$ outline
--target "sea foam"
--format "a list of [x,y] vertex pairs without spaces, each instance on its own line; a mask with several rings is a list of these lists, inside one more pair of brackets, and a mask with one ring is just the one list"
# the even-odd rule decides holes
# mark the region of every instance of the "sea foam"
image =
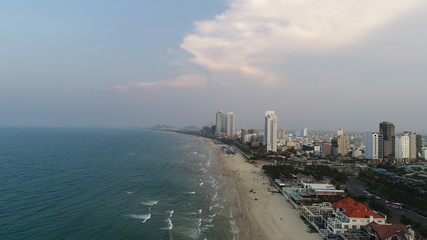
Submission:
[[132,218],[135,219],[142,220],[142,223],[144,223],[151,218],[151,214],[150,213],[148,214],[134,214],[128,215]]
[[158,204],[159,200],[155,201],[151,201],[141,202],[142,205],[152,206]]

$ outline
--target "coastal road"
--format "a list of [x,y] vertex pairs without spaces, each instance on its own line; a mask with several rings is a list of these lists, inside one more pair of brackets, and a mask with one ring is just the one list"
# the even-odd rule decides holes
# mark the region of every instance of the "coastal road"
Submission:
[[[402,214],[403,215],[408,218],[421,222],[426,226],[427,226],[427,218],[416,213],[410,210],[406,209],[401,210],[399,209],[389,207],[389,208],[393,215],[394,216],[393,223],[398,223],[398,222],[400,218]],[[367,191],[366,184],[362,182],[355,179],[350,178],[348,181],[347,188],[350,193],[356,196],[361,195],[366,196],[365,192],[363,191]],[[381,199],[376,199],[379,201],[385,204],[386,199],[380,198]]]

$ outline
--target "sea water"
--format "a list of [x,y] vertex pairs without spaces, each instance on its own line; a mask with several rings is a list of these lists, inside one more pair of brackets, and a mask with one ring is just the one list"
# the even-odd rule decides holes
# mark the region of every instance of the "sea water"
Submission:
[[222,176],[215,152],[199,139],[189,136],[171,133],[136,129],[36,128],[0,128],[0,239],[6,240],[29,239],[151,239],[237,239],[238,229],[225,200],[227,189],[226,179]]

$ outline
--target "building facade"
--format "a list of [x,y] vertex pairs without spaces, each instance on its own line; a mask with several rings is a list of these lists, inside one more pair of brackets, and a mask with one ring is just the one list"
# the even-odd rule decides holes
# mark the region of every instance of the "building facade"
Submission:
[[409,160],[410,162],[414,162],[417,161],[418,156],[417,145],[417,139],[418,133],[408,132],[409,138]]
[[382,155],[383,153],[383,139],[381,134],[377,133],[374,133],[369,132],[365,133],[365,158],[380,161],[382,161],[383,157]]
[[395,136],[395,159],[400,162],[409,162],[410,154],[410,137],[408,133],[407,132],[402,134],[398,136]]
[[225,116],[224,111],[221,110],[216,113],[216,128],[215,133],[217,134],[221,134],[219,133],[225,132],[226,125],[225,120]]
[[383,156],[384,160],[391,160],[395,159],[395,126],[393,123],[384,121],[380,123],[379,128],[380,133],[383,137]]
[[228,137],[232,138],[234,136],[235,126],[235,116],[233,112],[228,112],[226,116],[226,132]]
[[335,137],[331,140],[332,148],[332,155],[337,156],[343,156],[347,155],[349,151],[350,139],[348,135],[345,135],[342,129],[338,129],[337,132],[337,136]]
[[276,152],[277,150],[277,117],[274,111],[267,111],[265,114],[265,125],[264,138],[264,142],[267,148],[267,151],[271,151]]

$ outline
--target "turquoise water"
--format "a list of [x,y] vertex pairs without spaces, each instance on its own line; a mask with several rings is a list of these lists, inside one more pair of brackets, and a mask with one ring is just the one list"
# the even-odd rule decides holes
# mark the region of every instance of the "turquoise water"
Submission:
[[230,214],[230,210],[225,204],[226,180],[220,174],[215,152],[198,139],[188,136],[170,133],[131,129],[82,129],[30,128],[0,128],[0,239],[100,239],[104,240],[113,239],[234,239],[238,231]]

